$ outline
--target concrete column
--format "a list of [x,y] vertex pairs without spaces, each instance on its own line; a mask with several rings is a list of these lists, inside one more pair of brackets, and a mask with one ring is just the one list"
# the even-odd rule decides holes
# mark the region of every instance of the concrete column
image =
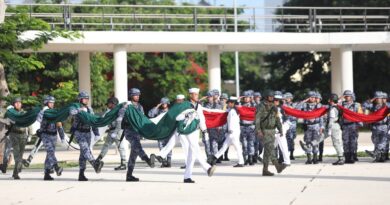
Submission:
[[337,48],[331,49],[331,84],[331,88],[332,92],[341,95],[344,90],[349,90],[353,91],[353,60],[352,51],[350,47],[343,47],[341,48]]
[[127,62],[127,55],[126,46],[124,45],[115,45],[114,48],[114,87],[115,97],[117,97],[120,103],[128,100],[128,83]]
[[220,51],[218,46],[209,46],[208,49],[208,77],[209,89],[218,89],[221,93],[221,76],[220,57]]
[[85,91],[89,93],[91,97],[90,104],[92,101],[91,86],[90,69],[91,71],[90,64],[90,52],[84,51],[80,51],[78,54],[78,73],[79,87],[79,91]]
[[338,48],[335,48],[331,49],[331,91],[333,93],[337,93],[335,94],[341,95],[342,91],[341,80],[341,70],[340,49]]

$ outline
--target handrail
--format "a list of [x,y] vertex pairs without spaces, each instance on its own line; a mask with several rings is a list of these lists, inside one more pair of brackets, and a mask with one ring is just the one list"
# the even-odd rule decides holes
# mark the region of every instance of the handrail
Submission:
[[[146,30],[191,31],[199,32],[204,31],[210,31],[229,32],[233,31],[235,17],[233,13],[234,9],[230,6],[173,5],[125,5],[103,4],[74,4],[70,3],[64,4],[36,3],[9,3],[6,15],[8,17],[15,14],[12,9],[16,7],[25,7],[30,17],[39,18],[45,20],[53,29],[58,28],[73,30]],[[390,30],[390,7],[271,7],[237,6],[243,13],[237,15],[238,25],[240,31],[253,31],[257,32],[261,31],[284,32],[328,32],[365,31],[386,31]],[[54,8],[52,12],[43,10],[37,11],[35,9],[41,7],[45,7]],[[93,13],[87,10],[91,8],[98,8]],[[123,11],[116,8],[128,8]],[[274,13],[278,10],[281,13]]]

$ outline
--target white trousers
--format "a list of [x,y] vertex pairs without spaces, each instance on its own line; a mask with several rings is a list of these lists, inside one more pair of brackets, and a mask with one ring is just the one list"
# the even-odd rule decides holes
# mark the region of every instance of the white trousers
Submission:
[[166,158],[170,151],[172,151],[175,146],[177,141],[180,141],[181,145],[183,149],[185,162],[186,164],[186,160],[188,153],[188,142],[186,138],[185,137],[178,134],[176,130],[166,145],[162,148],[158,154],[158,156],[161,156],[162,158]]
[[282,134],[279,133],[275,134],[275,147],[278,145],[282,153],[284,162],[283,163],[283,164],[290,165],[291,163],[289,156],[288,144],[287,142],[286,133],[289,128],[290,128],[290,124],[287,122],[286,122],[282,124],[283,132]]
[[205,156],[202,155],[200,151],[199,140],[199,130],[197,130],[187,135],[181,135],[181,137],[184,137],[188,142],[188,151],[186,163],[186,167],[184,175],[184,179],[192,178],[192,174],[195,161],[196,160],[199,162],[204,171],[208,172],[207,171],[211,166],[211,165],[207,163]]
[[236,133],[227,134],[227,136],[221,148],[214,156],[217,158],[221,157],[229,147],[231,144],[235,148],[237,155],[238,160],[238,164],[244,164],[243,154],[242,147],[240,141],[240,132],[234,132]]

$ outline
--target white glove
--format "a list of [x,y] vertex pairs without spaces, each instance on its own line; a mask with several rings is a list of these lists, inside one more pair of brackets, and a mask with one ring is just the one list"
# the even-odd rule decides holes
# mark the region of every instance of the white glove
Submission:
[[389,136],[390,134],[390,129],[388,132]]
[[31,142],[32,136],[30,135],[28,135],[27,140],[27,142]]
[[109,136],[113,139],[116,139],[117,138],[117,134],[115,133],[113,133]]

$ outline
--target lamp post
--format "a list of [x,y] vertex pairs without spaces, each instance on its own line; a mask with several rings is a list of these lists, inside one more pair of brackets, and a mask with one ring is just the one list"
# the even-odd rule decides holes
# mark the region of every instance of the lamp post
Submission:
[[[235,66],[236,76],[235,74],[236,80],[235,78],[236,84],[236,95],[238,98],[240,94],[240,90],[239,73],[239,55],[238,51],[235,51]],[[238,31],[237,20],[237,9],[236,0],[233,1],[234,11],[234,32],[236,32]]]

